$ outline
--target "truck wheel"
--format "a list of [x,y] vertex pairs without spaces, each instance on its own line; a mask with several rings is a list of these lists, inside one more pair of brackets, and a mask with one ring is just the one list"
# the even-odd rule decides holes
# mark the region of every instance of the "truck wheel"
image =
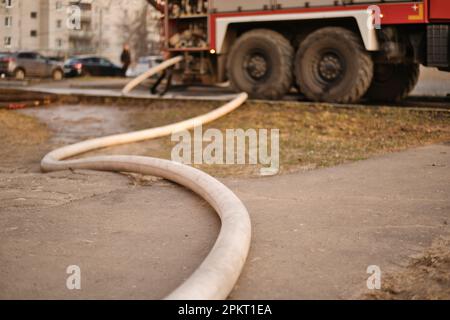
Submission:
[[228,76],[232,86],[237,91],[246,91],[252,98],[263,99],[280,99],[288,92],[292,85],[293,77],[292,66],[294,51],[288,40],[280,34],[271,30],[265,29],[256,29],[246,33],[239,38],[233,46],[229,55],[227,64]]
[[314,101],[320,101],[342,103],[351,103],[356,102],[365,94],[369,87],[373,76],[373,62],[371,56],[365,49],[359,37],[353,32],[344,28],[338,27],[327,27],[318,30],[309,35],[301,44],[296,55],[296,62],[295,69],[296,81],[302,93],[308,98]]
[[383,64],[375,64],[374,71],[374,77],[371,85],[366,95],[367,98],[373,101],[390,101],[392,102],[399,101],[406,97],[415,87],[418,81],[420,73],[420,68],[419,64]]
[[26,76],[25,70],[24,70],[20,68],[19,68],[14,71],[14,78],[17,80],[24,80]]

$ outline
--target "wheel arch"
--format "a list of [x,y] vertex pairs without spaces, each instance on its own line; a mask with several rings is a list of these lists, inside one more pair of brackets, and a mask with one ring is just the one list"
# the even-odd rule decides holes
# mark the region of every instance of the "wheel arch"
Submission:
[[379,45],[376,30],[368,28],[367,24],[369,16],[366,10],[353,10],[351,11],[341,11],[321,12],[282,14],[272,14],[253,16],[248,16],[244,15],[227,17],[214,17],[215,31],[215,35],[213,43],[217,54],[227,54],[230,47],[234,40],[241,34],[249,30],[256,28],[267,28],[281,33],[291,39],[294,35],[305,33],[305,30],[312,31],[316,28],[327,26],[344,26],[358,33],[363,41],[366,50],[371,51],[379,51]]

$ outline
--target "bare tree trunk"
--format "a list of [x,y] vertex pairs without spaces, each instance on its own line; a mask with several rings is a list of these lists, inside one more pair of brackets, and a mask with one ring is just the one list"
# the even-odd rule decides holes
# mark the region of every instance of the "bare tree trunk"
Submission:
[[149,51],[148,30],[148,17],[149,7],[148,5],[144,5],[141,11],[140,15],[137,16],[134,26],[132,44],[131,43],[135,56],[138,57],[148,55]]
[[129,44],[133,59],[150,54],[149,53],[148,28],[148,19],[149,7],[146,3],[142,8],[139,13],[136,17],[130,17],[129,14],[125,13],[121,23],[118,26],[119,34],[121,38],[123,43]]

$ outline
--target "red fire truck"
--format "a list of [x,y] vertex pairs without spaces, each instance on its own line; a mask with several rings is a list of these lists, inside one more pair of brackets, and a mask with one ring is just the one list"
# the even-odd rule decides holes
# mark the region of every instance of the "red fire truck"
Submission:
[[146,0],[163,13],[164,48],[171,55],[184,55],[185,59],[174,71],[186,82],[220,83],[229,80],[235,90],[248,92],[252,98],[278,99],[295,87],[310,100],[343,103],[356,102],[362,98],[389,101],[402,99],[413,89],[418,80],[420,64],[450,72],[449,38],[450,12],[450,0],[426,0],[418,1],[380,0],[376,1],[354,0],[171,0]]

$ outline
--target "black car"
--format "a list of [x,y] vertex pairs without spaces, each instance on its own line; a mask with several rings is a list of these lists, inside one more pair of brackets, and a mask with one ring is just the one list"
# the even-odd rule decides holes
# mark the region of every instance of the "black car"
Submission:
[[96,56],[76,56],[66,61],[64,65],[64,72],[66,77],[87,76],[123,76],[122,68],[121,68],[105,58]]

